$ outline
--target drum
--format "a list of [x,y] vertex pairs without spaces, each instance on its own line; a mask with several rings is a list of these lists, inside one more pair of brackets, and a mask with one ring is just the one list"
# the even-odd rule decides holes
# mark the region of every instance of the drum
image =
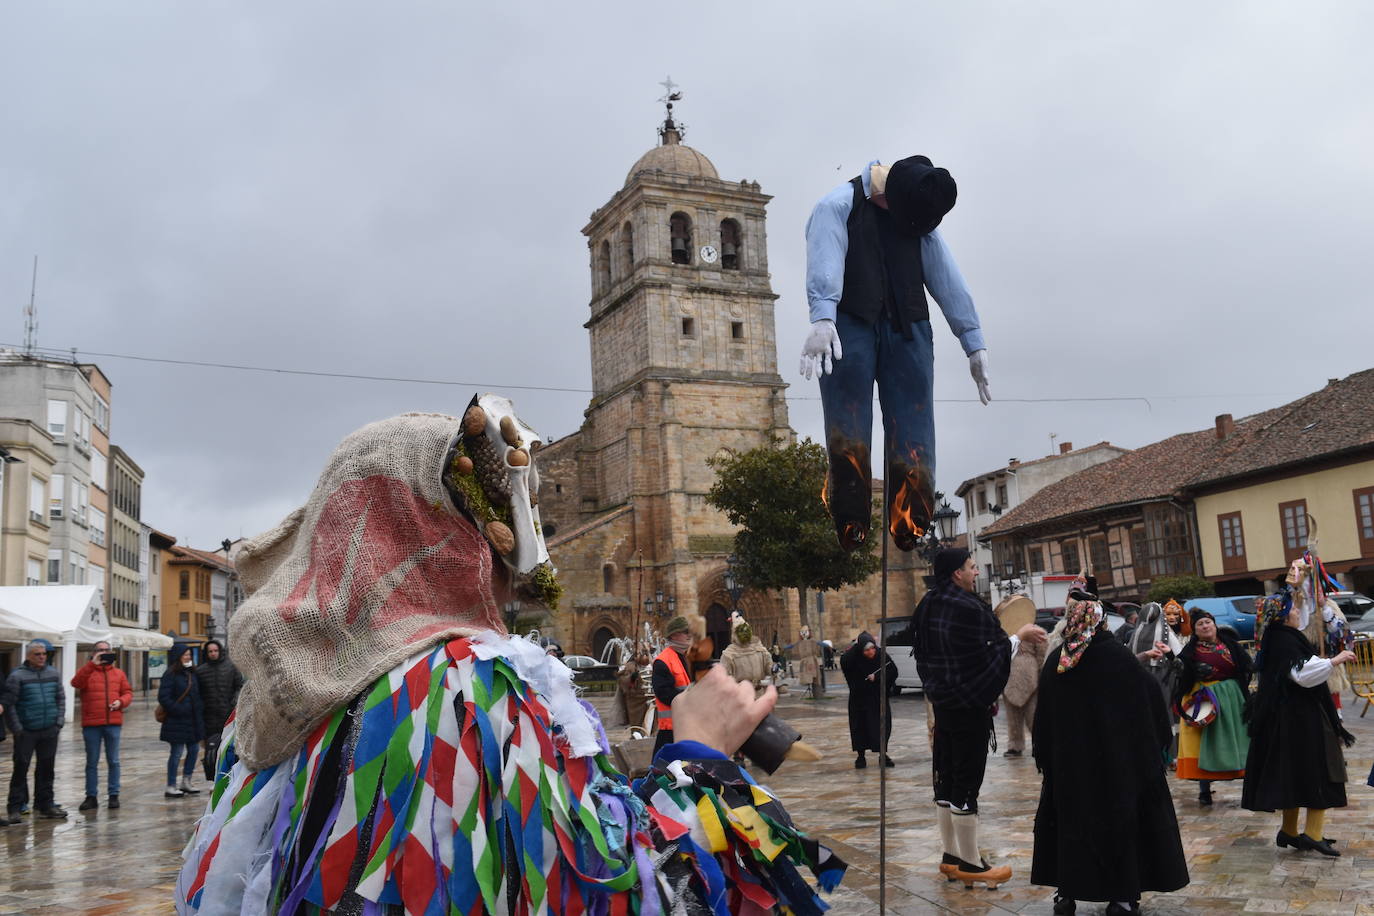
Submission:
[[1015,595],[1003,600],[994,611],[1004,631],[1009,635],[1014,635],[1025,625],[1035,622],[1037,610],[1033,601],[1024,595]]

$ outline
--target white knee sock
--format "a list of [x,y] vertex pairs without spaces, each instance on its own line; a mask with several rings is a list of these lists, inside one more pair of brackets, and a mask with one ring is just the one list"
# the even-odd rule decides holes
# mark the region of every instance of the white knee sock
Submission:
[[956,844],[954,823],[953,822],[954,817],[947,806],[935,805],[937,813],[937,823],[940,831],[943,853],[958,857],[958,848]]
[[982,866],[983,860],[978,844],[978,816],[974,814],[951,814],[952,825],[957,849],[956,855],[965,862],[974,866]]

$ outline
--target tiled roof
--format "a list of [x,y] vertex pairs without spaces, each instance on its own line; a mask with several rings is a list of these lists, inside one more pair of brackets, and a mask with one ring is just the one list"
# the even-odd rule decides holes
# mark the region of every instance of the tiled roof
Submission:
[[1106,462],[1092,466],[1043,488],[980,532],[980,536],[1001,534],[1082,513],[1119,506],[1170,498],[1181,493],[1189,482],[1223,456],[1230,454],[1254,424],[1267,422],[1275,410],[1237,421],[1235,433],[1220,441],[1214,428],[1180,434],[1126,453]]
[[173,565],[191,563],[210,566],[228,572],[234,572],[234,566],[221,555],[188,547],[173,544],[168,550],[175,556],[167,562]]
[[1249,424],[1241,441],[1218,461],[1210,463],[1190,480],[1192,487],[1203,488],[1220,482],[1374,447],[1374,368],[1329,382],[1324,388],[1265,414],[1269,418],[1262,424]]
[[1086,469],[1041,490],[983,530],[980,535],[996,535],[1092,511],[1183,495],[1228,481],[1374,448],[1374,372],[1372,368],[1329,383],[1323,388],[1290,403],[1237,421],[1234,432],[1220,440],[1214,428],[1176,435]]

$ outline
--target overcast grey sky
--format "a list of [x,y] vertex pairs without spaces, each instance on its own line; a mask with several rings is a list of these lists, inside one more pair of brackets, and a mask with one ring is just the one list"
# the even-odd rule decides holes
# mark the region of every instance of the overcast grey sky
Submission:
[[[980,407],[957,341],[937,322],[937,396],[938,436],[940,486],[1050,449],[1050,433],[1079,446],[1106,439],[1129,447],[1278,404],[1374,362],[1368,288],[1374,207],[1372,7],[1366,3],[1158,2],[1149,4],[972,2],[568,4],[165,2],[45,3],[0,5],[0,343],[21,343],[32,256],[39,255],[40,345],[98,352],[465,381],[452,387],[263,375],[94,357],[114,382],[114,439],[146,470],[144,520],[197,547],[262,530],[303,500],[336,441],[360,424],[409,409],[458,411],[477,388],[505,391],[541,433],[563,437],[579,426],[587,391],[520,392],[509,385],[589,388],[587,217],[622,185],[628,167],[656,141],[658,82],[668,74],[683,87],[687,143],[711,157],[724,179],[754,178],[767,194],[780,357],[795,429],[819,438],[819,400],[795,369],[805,329],[803,222],[816,198],[871,159],[926,153],[957,177],[961,195],[943,229],[975,294],[989,342],[994,404]],[[1145,403],[1013,403],[1006,398],[1149,396]]]

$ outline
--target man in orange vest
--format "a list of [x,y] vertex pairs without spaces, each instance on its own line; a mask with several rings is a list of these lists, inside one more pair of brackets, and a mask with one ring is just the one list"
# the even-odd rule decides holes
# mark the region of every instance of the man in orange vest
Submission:
[[686,654],[693,641],[688,622],[684,616],[675,616],[667,624],[664,631],[668,644],[653,661],[651,682],[658,716],[658,730],[654,749],[656,754],[660,749],[674,741],[671,701],[691,683],[686,661]]

